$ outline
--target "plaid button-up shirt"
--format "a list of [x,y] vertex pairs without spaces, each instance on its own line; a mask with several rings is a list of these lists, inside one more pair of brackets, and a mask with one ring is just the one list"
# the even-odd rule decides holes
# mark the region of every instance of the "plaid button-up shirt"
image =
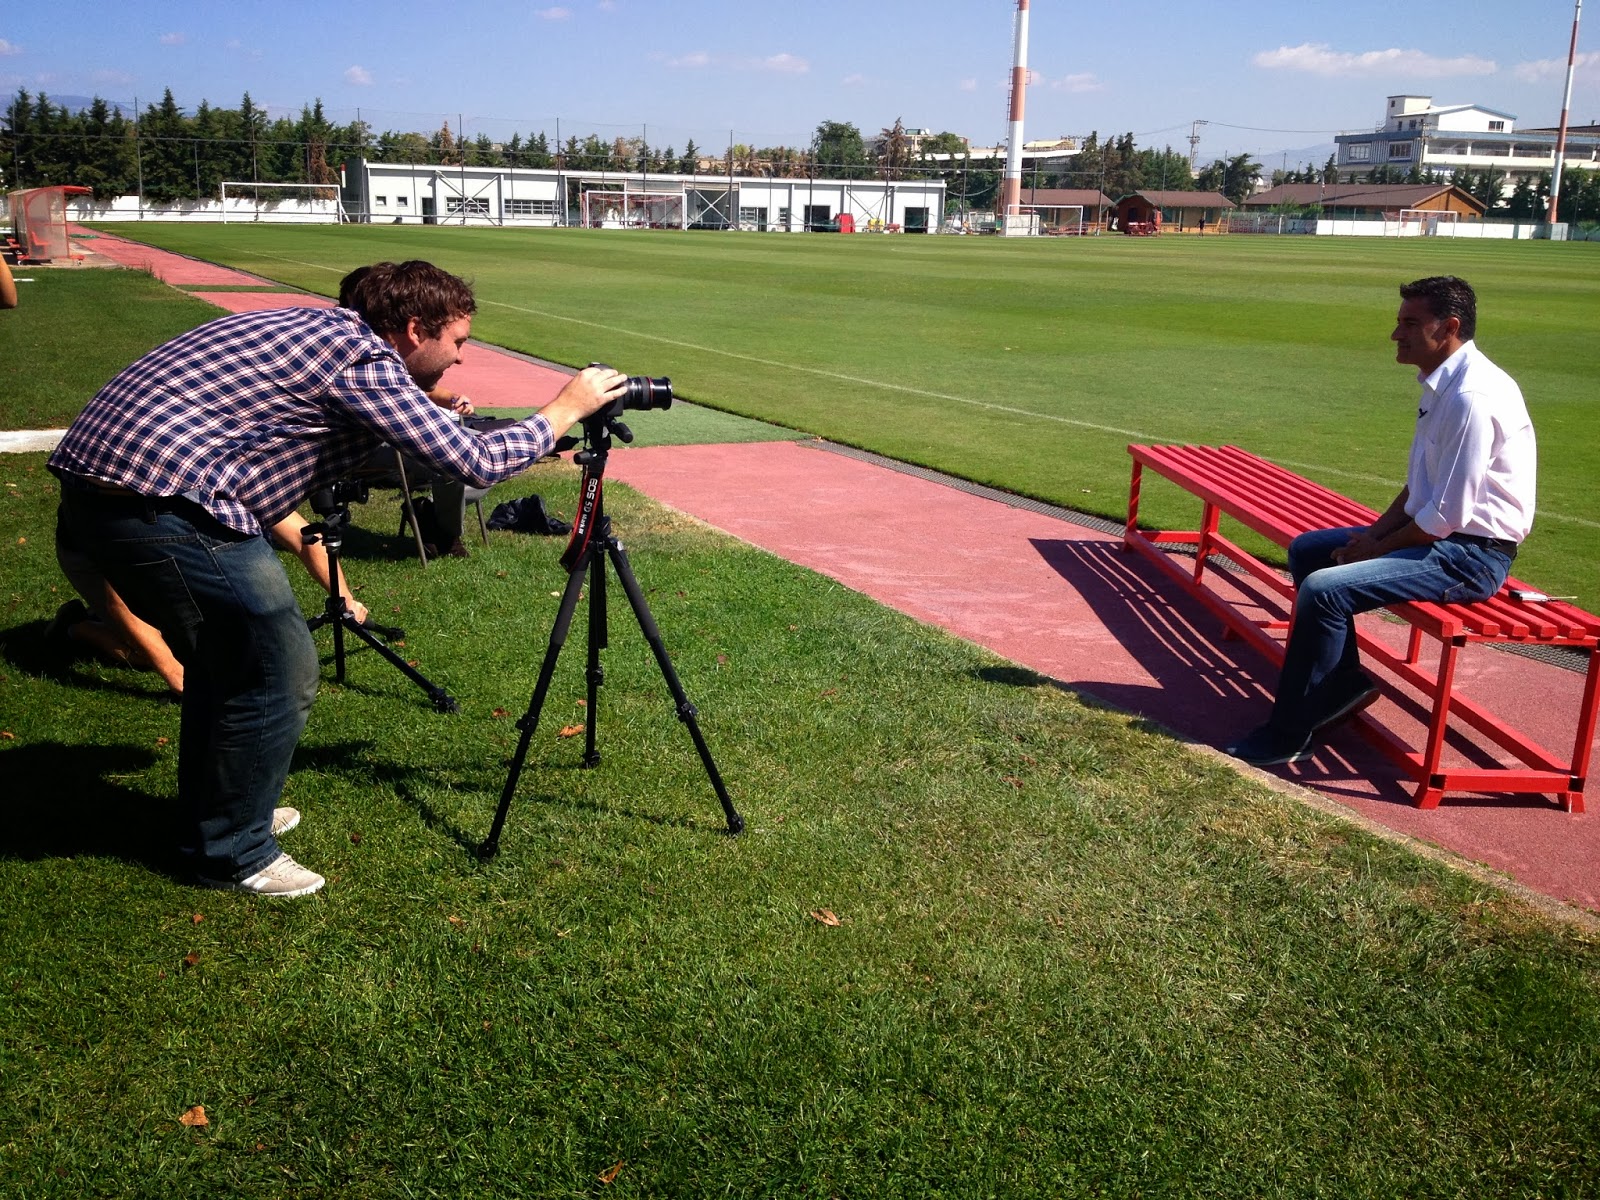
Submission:
[[293,308],[226,316],[201,326],[144,355],[105,386],[81,412],[48,462],[50,468],[96,479],[149,496],[182,496],[200,504],[228,527],[250,534],[283,518],[317,488],[337,481],[383,442],[472,486],[487,486],[518,472],[552,449],[555,434],[542,414],[485,435],[468,430],[428,399],[407,373],[402,358],[352,311],[340,308]]

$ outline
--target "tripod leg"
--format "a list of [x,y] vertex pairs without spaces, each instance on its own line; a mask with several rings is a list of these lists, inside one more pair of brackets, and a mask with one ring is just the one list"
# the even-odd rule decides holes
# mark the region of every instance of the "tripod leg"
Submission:
[[605,680],[600,653],[608,644],[605,562],[604,555],[593,554],[590,561],[589,582],[589,614],[587,651],[585,740],[584,767],[593,768],[600,763],[601,757],[597,749],[598,690]]
[[499,840],[523,767],[532,736],[537,726],[548,689],[574,614],[587,570],[587,563],[580,562],[571,571],[561,600],[529,707],[522,718],[517,722],[521,735],[490,831],[479,849],[479,857],[486,860],[495,856],[498,851]]
[[608,539],[606,543],[608,553],[646,640],[650,646],[675,702],[678,717],[687,726],[725,815],[729,835],[738,835],[746,823],[734,807],[697,721],[697,711],[686,695],[666,651],[657,626],[630,566],[626,553],[615,539]]

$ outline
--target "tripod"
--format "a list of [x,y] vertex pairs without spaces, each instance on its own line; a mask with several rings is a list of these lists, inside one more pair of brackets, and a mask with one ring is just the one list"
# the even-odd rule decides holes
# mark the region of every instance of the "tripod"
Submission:
[[603,511],[603,478],[613,430],[625,442],[632,441],[632,433],[609,413],[584,421],[584,447],[573,459],[583,468],[579,512],[561,562],[570,571],[529,708],[517,724],[522,733],[490,832],[478,852],[484,860],[498,853],[499,840],[558,659],[587,576],[589,587],[587,663],[587,713],[583,767],[592,768],[601,762],[597,748],[598,690],[604,679],[599,654],[608,644],[605,565],[610,560],[676,705],[677,717],[687,726],[725,816],[728,834],[738,835],[745,823],[734,807],[698,723],[696,709],[685,694],[620,541],[612,534],[610,520]]
[[306,544],[323,541],[328,559],[328,588],[323,612],[307,620],[308,627],[313,632],[325,625],[332,625],[335,654],[335,680],[342,685],[345,681],[345,630],[350,631],[382,656],[427,693],[437,712],[459,712],[457,702],[410,665],[386,643],[402,639],[405,631],[396,627],[358,622],[349,610],[341,593],[340,555],[344,531],[350,520],[349,501],[364,502],[369,494],[365,484],[340,481],[311,495],[311,506],[320,519],[302,528],[302,539]]

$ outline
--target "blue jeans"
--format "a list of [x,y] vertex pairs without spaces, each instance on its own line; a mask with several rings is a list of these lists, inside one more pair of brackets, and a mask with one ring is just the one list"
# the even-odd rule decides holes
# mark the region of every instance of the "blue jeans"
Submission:
[[157,628],[185,669],[179,744],[180,851],[186,867],[205,879],[238,880],[264,867],[280,853],[269,826],[317,688],[319,668],[313,640],[277,555],[264,536],[241,534],[220,524],[199,506],[183,501],[109,495],[64,482],[58,537],[91,558],[134,613]]
[[1307,734],[1325,708],[1322,686],[1331,679],[1359,667],[1354,615],[1401,601],[1467,602],[1491,597],[1502,585],[1510,570],[1512,555],[1473,543],[1447,539],[1350,564],[1334,564],[1332,556],[1357,528],[1310,531],[1294,539],[1288,549],[1289,570],[1297,587],[1292,626],[1270,723],[1285,732]]

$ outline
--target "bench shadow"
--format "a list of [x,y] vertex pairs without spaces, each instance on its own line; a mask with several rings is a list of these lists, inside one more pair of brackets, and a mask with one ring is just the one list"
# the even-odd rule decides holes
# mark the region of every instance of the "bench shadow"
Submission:
[[[1068,583],[1150,680],[1142,683],[1101,680],[1064,681],[1069,688],[1146,719],[1169,734],[1218,748],[1267,719],[1278,669],[1242,640],[1225,638],[1223,623],[1141,557],[1103,539],[1034,539],[1030,541],[1042,560]],[[1277,775],[1341,799],[1364,799],[1411,807],[1413,785],[1351,725],[1332,732],[1311,759],[1271,770]],[[1483,799],[1482,804],[1549,807],[1547,798],[1507,796]],[[1239,600],[1246,606],[1261,603],[1261,595],[1249,581],[1239,580]],[[1464,754],[1482,756],[1462,737],[1452,733],[1452,746]],[[1400,705],[1420,717],[1420,704],[1401,700]],[[1445,804],[1476,803],[1452,795]]]

